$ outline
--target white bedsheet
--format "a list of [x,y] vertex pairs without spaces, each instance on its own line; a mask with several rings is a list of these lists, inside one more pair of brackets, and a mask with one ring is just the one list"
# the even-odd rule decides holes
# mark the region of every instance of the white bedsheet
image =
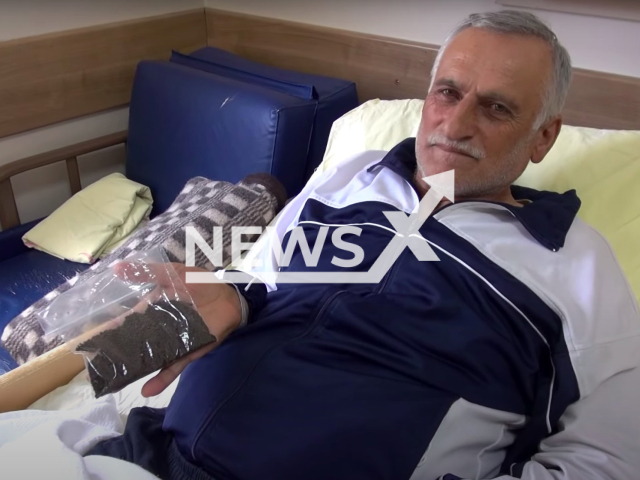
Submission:
[[121,434],[130,410],[135,407],[148,406],[158,408],[167,406],[177,386],[177,380],[160,395],[147,399],[140,395],[141,387],[150,376],[133,383],[118,393],[95,399],[86,371],[82,371],[68,384],[53,391],[30,406],[27,410],[0,414],[0,469],[2,479],[38,480],[42,479],[61,480],[158,480],[154,476],[134,465],[120,460],[98,456],[81,457],[99,441]]
[[65,480],[155,480],[154,476],[133,464],[109,457],[83,455],[97,443],[121,434],[123,430],[123,423],[112,395],[101,399],[84,402],[82,407],[58,412],[32,410],[28,410],[5,413],[0,415],[0,467],[3,479],[38,480],[42,479]]
[[[79,373],[69,384],[58,388],[42,398],[29,407],[30,410],[66,410],[80,407],[88,404],[94,400],[94,395],[86,371]],[[174,381],[166,390],[156,397],[145,398],[140,395],[142,385],[155,373],[130,385],[121,391],[106,397],[114,398],[115,406],[124,424],[129,413],[132,408],[146,406],[160,408],[167,407],[179,380]]]

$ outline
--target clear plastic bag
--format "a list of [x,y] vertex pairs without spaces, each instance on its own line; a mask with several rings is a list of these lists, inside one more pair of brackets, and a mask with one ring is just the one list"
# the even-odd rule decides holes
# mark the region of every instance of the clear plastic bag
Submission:
[[210,333],[185,286],[160,247],[134,254],[97,275],[80,282],[56,298],[46,307],[37,313],[46,336],[60,336],[74,352],[83,355],[96,397],[115,392],[143,377],[216,340]]

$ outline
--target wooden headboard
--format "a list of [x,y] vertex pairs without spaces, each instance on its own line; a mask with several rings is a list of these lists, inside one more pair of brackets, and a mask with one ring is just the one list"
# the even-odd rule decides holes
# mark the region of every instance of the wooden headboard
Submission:
[[[213,9],[206,9],[208,44],[228,50],[257,61],[289,69],[350,79],[356,82],[361,102],[372,99],[424,98],[427,91],[430,71],[439,46],[340,30]],[[630,77],[574,68],[574,78],[564,112],[564,120],[566,124],[599,128],[640,130],[640,78]]]

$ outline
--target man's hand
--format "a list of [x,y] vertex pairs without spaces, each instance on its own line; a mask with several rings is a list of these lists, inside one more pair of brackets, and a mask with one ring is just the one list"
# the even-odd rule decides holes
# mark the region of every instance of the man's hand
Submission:
[[[181,264],[172,263],[173,268],[189,293],[211,334],[218,338],[215,342],[187,355],[161,371],[144,385],[142,389],[142,396],[149,397],[157,395],[167,388],[191,362],[205,355],[210,351],[229,334],[239,326],[242,316],[240,303],[236,290],[231,286],[223,283],[205,284],[186,284],[185,275],[187,271],[205,271],[197,268],[187,267]],[[142,269],[134,264],[124,262],[116,265],[116,273],[125,280],[142,283],[149,280],[149,275],[153,275],[153,280],[157,282],[163,290],[170,292],[176,289],[174,277],[168,274],[164,266],[158,265],[150,271]]]

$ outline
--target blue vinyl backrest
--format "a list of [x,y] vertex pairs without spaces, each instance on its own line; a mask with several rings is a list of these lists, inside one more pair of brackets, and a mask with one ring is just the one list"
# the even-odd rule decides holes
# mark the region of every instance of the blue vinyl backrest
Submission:
[[200,175],[215,180],[237,182],[250,173],[265,172],[275,175],[284,185],[289,195],[295,195],[305,183],[306,162],[317,102],[311,102],[258,85],[213,74],[169,62],[143,61],[137,66],[130,106],[127,172],[128,178],[149,186],[154,197],[153,215],[163,212],[175,198],[188,179]]
[[353,84],[353,82],[347,80],[319,75],[283,69],[251,60],[222,49],[211,47],[204,47],[184,56],[186,57],[195,58],[223,67],[232,68],[236,70],[245,72],[249,74],[259,76],[283,83],[298,84],[313,86],[319,97],[325,97],[333,94]]
[[193,56],[186,55],[173,50],[170,61],[182,65],[215,74],[259,85],[307,100],[314,100],[319,97],[312,84],[305,84],[285,79],[276,78],[265,75],[255,71],[248,71],[231,65],[227,65],[213,62]]
[[359,103],[355,84],[351,81],[330,77],[282,69],[250,60],[224,50],[212,47],[204,47],[187,55],[174,53],[170,61],[206,71],[211,71],[225,76],[275,89],[279,91],[311,100],[310,95],[317,103],[317,108],[304,177],[307,180],[322,160],[332,125],[334,121],[349,111],[357,107]]

